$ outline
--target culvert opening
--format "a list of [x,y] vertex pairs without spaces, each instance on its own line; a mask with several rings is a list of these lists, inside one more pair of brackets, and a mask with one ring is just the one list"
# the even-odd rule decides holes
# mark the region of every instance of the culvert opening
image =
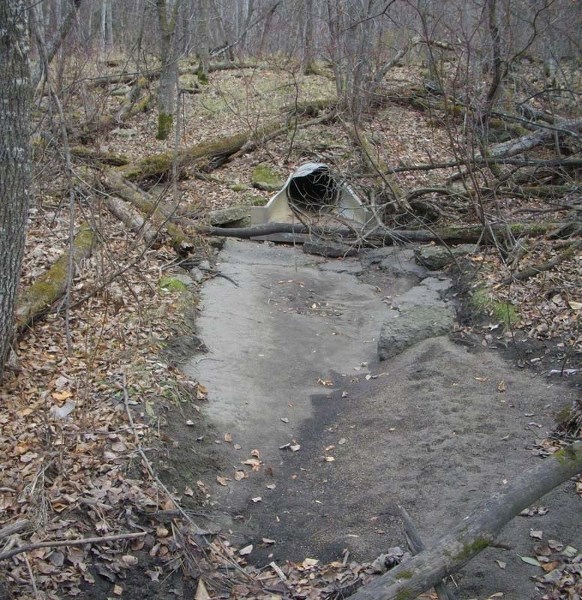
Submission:
[[337,204],[339,189],[338,183],[330,172],[326,165],[304,165],[304,169],[301,167],[289,182],[287,189],[289,204],[294,208],[301,211],[320,213],[331,208]]

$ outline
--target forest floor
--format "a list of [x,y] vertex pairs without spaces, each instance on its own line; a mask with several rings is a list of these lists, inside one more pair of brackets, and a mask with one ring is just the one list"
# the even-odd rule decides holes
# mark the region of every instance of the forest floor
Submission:
[[[183,260],[170,246],[148,247],[105,209],[100,191],[84,180],[83,165],[75,163],[75,202],[69,203],[70,183],[63,171],[61,152],[39,144],[35,174],[35,203],[31,211],[22,282],[24,291],[69,247],[71,229],[88,220],[100,237],[91,257],[79,264],[67,298],[18,338],[0,394],[3,406],[1,448],[4,455],[0,493],[0,526],[27,518],[28,526],[8,541],[11,546],[30,545],[29,549],[1,562],[0,596],[8,598],[141,597],[332,598],[339,588],[349,588],[370,573],[370,564],[345,558],[325,563],[309,556],[262,571],[245,566],[247,553],[235,546],[227,531],[199,530],[197,513],[205,514],[213,500],[209,478],[221,477],[224,460],[214,443],[203,444],[204,451],[188,457],[201,475],[177,489],[164,475],[164,466],[185,451],[176,443],[176,414],[187,414],[193,437],[214,441],[216,433],[204,417],[209,389],[183,372],[180,364],[204,343],[196,334],[200,282],[180,285]],[[552,369],[581,369],[582,253],[574,253],[555,268],[505,286],[509,266],[497,249],[485,246],[470,256],[472,276],[458,280],[462,307],[459,331],[472,332],[483,346],[502,345],[511,356],[515,337],[527,351],[513,357],[523,367],[545,373]],[[265,163],[282,181],[301,162],[325,161],[344,174],[362,172],[361,162],[351,145],[348,125],[339,121],[293,130],[237,155],[209,176],[187,167],[175,187],[163,182],[150,188],[170,204],[179,196],[178,214],[204,222],[212,209],[264,203],[272,194],[252,187],[253,171]],[[257,69],[212,72],[209,84],[193,95],[183,95],[181,145],[186,146],[224,134],[247,131],[281,116],[281,108],[303,100],[334,99],[334,84],[327,75],[301,77],[291,68],[270,64]],[[418,70],[396,67],[386,83],[394,95],[367,119],[365,128],[381,160],[391,166],[454,159],[459,145],[457,125],[401,102],[397,91],[422,82]],[[131,161],[172,149],[175,141],[156,141],[156,114],[152,110],[92,139],[93,150],[123,154]],[[555,573],[543,588],[550,598],[564,598],[573,585],[562,539],[538,544],[534,536],[528,557],[539,564],[539,576]],[[494,197],[484,209],[498,221],[560,221],[565,211],[540,197]],[[111,114],[121,102],[112,87],[94,89],[92,94],[72,93],[64,108],[77,115]],[[455,169],[395,173],[396,184],[405,190],[443,185]],[[550,261],[561,250],[552,239],[536,238],[522,259],[521,268]],[[442,203],[442,223],[478,223],[474,209]],[[539,441],[538,452],[553,453],[570,436],[581,435],[579,428]],[[195,262],[216,260],[216,249],[201,235],[193,252]],[[364,199],[369,178],[354,180]],[[471,300],[478,288],[481,300],[477,308]],[[508,305],[516,317],[504,323]]]

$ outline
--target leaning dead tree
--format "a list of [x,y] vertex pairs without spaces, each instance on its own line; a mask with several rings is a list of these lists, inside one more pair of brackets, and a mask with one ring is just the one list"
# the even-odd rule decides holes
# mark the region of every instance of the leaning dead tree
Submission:
[[403,598],[413,599],[458,570],[480,552],[492,544],[500,531],[510,520],[541,497],[572,477],[582,472],[582,440],[562,449],[533,468],[520,475],[502,491],[496,493],[433,546],[379,577],[350,597],[350,600],[397,600]]

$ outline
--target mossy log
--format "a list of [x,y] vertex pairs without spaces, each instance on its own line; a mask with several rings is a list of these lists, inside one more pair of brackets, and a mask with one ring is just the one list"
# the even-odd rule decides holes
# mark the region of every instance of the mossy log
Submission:
[[492,544],[500,531],[512,518],[543,496],[572,477],[582,472],[582,441],[578,441],[557,452],[526,472],[518,475],[504,489],[488,498],[482,506],[466,517],[453,529],[432,546],[377,578],[351,596],[348,600],[383,600],[412,599],[429,589],[445,577],[456,572],[480,552]]
[[565,120],[558,121],[553,127],[541,128],[533,132],[518,138],[493,146],[489,151],[487,156],[492,158],[509,157],[517,155],[532,149],[544,143],[555,141],[556,136],[561,137],[569,135],[578,135],[582,130],[582,118],[579,119]]
[[282,107],[282,112],[291,115],[304,115],[314,117],[318,116],[323,111],[329,111],[337,109],[339,105],[337,98],[328,98],[326,99],[322,99],[307,101],[301,101],[291,104],[286,105]]
[[255,63],[235,62],[228,62],[226,63],[216,63],[208,65],[208,71],[209,73],[217,71],[232,70],[257,69],[261,66]]
[[120,169],[120,173],[130,181],[140,181],[152,178],[163,178],[170,174],[175,159],[179,169],[205,158],[207,163],[212,160],[228,158],[253,142],[257,143],[264,139],[286,132],[291,125],[283,125],[279,122],[273,122],[262,127],[255,131],[243,132],[218,138],[214,140],[200,143],[188,148],[181,149],[176,155],[171,151],[149,156],[133,164]]
[[142,72],[134,72],[120,73],[97,77],[88,79],[87,82],[92,86],[97,87],[101,87],[118,84],[125,84],[132,83],[141,78],[148,80],[156,79],[160,74],[161,70],[152,70],[154,71]]
[[82,260],[90,257],[97,238],[92,229],[87,223],[83,223],[74,239],[72,247],[55,262],[46,273],[39,277],[30,287],[23,291],[19,299],[16,311],[16,330],[20,331],[45,314],[57,300],[63,296],[66,292],[69,274],[69,263],[71,252],[73,267]]

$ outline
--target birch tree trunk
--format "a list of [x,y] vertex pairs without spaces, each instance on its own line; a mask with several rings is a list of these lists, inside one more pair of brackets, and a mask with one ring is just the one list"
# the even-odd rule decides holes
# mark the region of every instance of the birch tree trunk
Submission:
[[28,12],[25,0],[1,0],[0,5],[0,21],[2,28],[0,35],[0,133],[0,229],[0,380],[3,373],[12,337],[16,296],[23,256],[30,193],[29,152],[29,129],[31,94],[31,77],[29,63]]

